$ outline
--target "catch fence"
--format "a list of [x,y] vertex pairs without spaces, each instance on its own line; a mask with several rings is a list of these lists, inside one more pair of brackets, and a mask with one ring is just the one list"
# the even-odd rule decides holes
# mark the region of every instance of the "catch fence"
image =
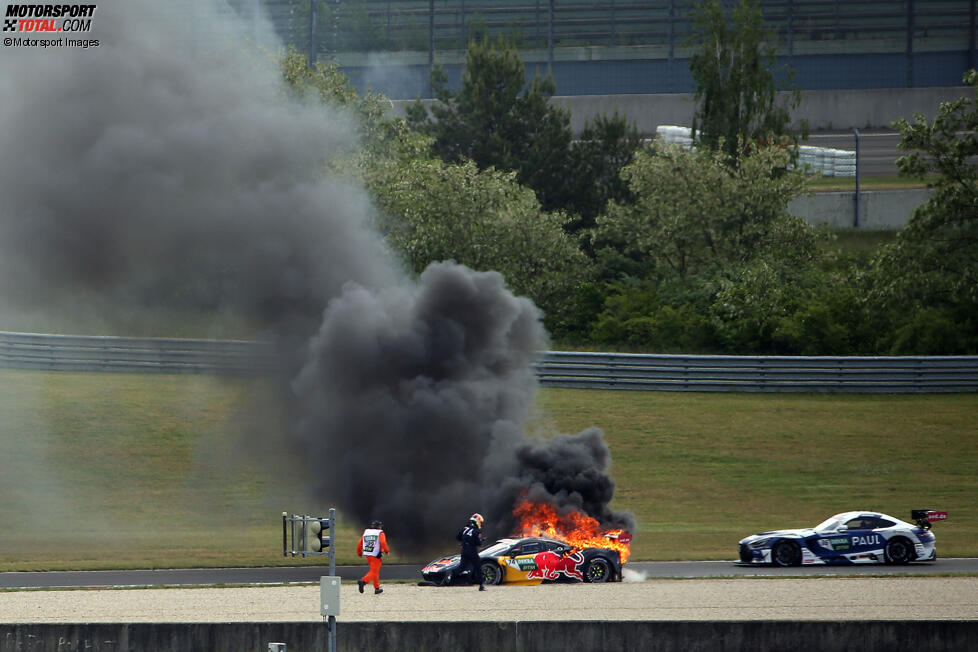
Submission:
[[[978,356],[742,356],[634,354],[544,351],[534,367],[540,386],[593,389],[718,392],[937,393],[978,391]],[[265,376],[282,369],[277,352],[271,344],[237,340],[220,340],[61,335],[0,332],[0,368],[87,372],[104,371],[135,373],[184,373]]]
[[[553,71],[558,95],[690,93],[694,85],[688,69],[689,39],[695,28],[694,12],[699,0],[401,0],[229,0],[221,5],[220,15],[210,16],[196,0],[169,0],[161,5],[192,20],[183,37],[192,51],[207,44],[211,36],[203,26],[236,14],[241,37],[267,49],[291,44],[313,61],[335,61],[359,91],[378,91],[395,100],[433,97],[428,75],[436,62],[442,65],[451,88],[459,85],[466,46],[471,38],[483,35],[506,38],[518,47],[529,77]],[[761,0],[759,5],[770,44],[776,49],[778,82],[789,81],[782,65],[793,71],[795,85],[803,90],[958,86],[964,70],[976,66],[976,0]]]

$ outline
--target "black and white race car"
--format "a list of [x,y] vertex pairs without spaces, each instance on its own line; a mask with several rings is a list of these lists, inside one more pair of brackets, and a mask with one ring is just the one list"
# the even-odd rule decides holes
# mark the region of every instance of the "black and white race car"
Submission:
[[931,531],[931,523],[947,519],[947,512],[931,510],[911,510],[912,524],[879,512],[853,511],[836,514],[812,528],[780,530],[759,533],[742,539],[739,543],[739,559],[743,564],[770,563],[780,566],[792,566],[816,564],[841,564],[874,563],[904,564],[914,561],[932,561],[936,559],[935,535]]
[[[621,555],[616,549],[591,547],[577,548],[565,542],[545,537],[503,538],[482,548],[479,553],[484,584],[504,584],[531,585],[545,583],[568,582],[586,582],[593,583],[622,581]],[[471,584],[473,580],[469,571],[460,571],[460,555],[456,554],[434,560],[422,569],[423,585],[446,586],[456,584]]]

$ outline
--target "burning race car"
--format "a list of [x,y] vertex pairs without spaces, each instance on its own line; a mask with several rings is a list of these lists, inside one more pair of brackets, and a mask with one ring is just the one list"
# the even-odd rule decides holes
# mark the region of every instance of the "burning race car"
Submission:
[[[596,547],[576,548],[568,543],[550,538],[534,536],[530,537],[501,539],[482,548],[479,553],[484,583],[488,585],[508,584],[531,585],[560,582],[606,582],[621,581],[622,573],[621,553],[617,549]],[[468,570],[460,572],[460,555],[441,557],[427,565],[421,570],[425,585],[447,586],[457,584],[467,584],[477,581]],[[624,533],[618,537],[621,544],[626,546],[631,536]]]
[[912,510],[911,515],[915,525],[882,513],[853,511],[834,515],[813,528],[769,531],[750,536],[739,541],[739,558],[742,563],[772,563],[779,566],[791,566],[815,564],[844,564],[867,563],[907,564],[912,561],[932,561],[936,559],[935,535],[931,531],[932,523],[947,519],[947,512],[930,510]]

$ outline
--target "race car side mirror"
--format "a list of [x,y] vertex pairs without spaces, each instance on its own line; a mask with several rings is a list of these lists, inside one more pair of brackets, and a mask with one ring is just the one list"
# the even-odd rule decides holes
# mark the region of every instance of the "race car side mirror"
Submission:
[[841,525],[836,529],[839,531],[845,531],[849,529],[847,525]]

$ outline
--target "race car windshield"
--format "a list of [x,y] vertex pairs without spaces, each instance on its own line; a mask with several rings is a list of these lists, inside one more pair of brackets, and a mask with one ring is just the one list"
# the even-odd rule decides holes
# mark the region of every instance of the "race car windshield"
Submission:
[[815,526],[814,530],[819,531],[825,531],[837,529],[839,524],[839,520],[835,517],[831,517],[816,526]]
[[498,542],[488,545],[480,551],[480,554],[485,555],[499,555],[504,553],[510,546],[512,542],[498,541]]

